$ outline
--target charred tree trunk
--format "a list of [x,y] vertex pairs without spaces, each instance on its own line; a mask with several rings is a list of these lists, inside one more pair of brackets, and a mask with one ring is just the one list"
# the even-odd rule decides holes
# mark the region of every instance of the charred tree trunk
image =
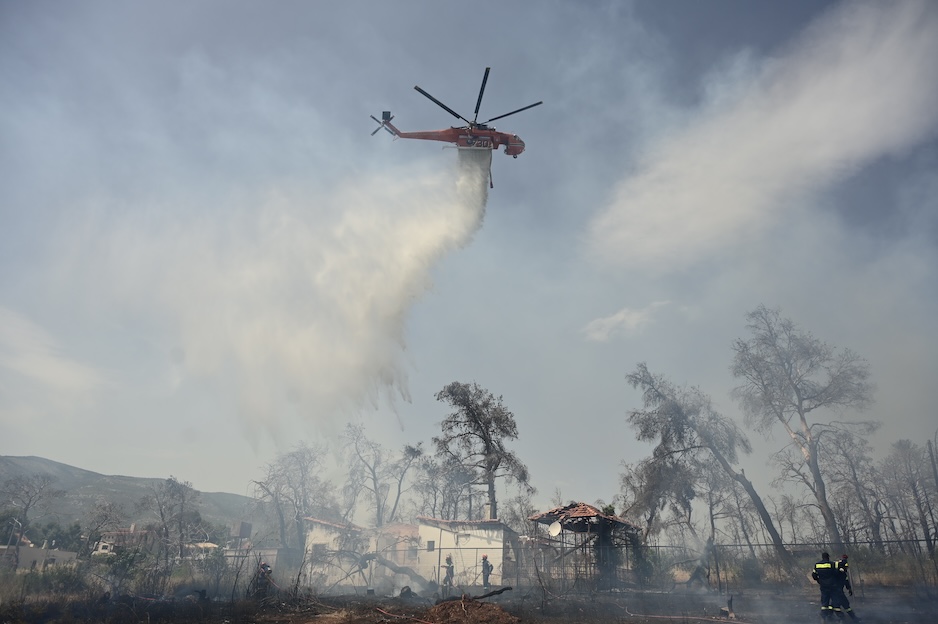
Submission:
[[780,535],[776,529],[772,518],[760,497],[751,482],[745,477],[744,473],[730,475],[743,486],[756,508],[762,522],[772,541],[775,550],[780,560],[787,571],[791,572],[795,567],[795,562],[792,556],[785,548]]
[[936,456],[934,451],[934,447],[931,440],[929,440],[926,445],[927,449],[930,459],[936,491],[938,491],[938,462],[936,462]]
[[882,525],[883,519],[881,513],[873,510],[877,507],[875,502],[871,503],[869,493],[860,480],[856,466],[847,458],[845,460],[849,462],[848,467],[850,478],[850,482],[864,515],[874,548],[882,553],[885,552],[882,534]]
[[844,551],[844,543],[837,524],[836,517],[827,499],[826,484],[822,476],[818,460],[817,444],[815,440],[808,449],[806,460],[814,482],[813,492],[832,546],[839,552]]
[[927,549],[929,555],[934,556],[935,552],[935,547],[930,528],[926,512],[922,494],[918,485],[915,481],[911,481],[910,486],[915,504],[920,526],[922,527]]
[[488,518],[483,518],[487,520],[498,518],[497,511],[497,504],[494,473],[487,476],[487,490],[489,506],[489,511]]
[[792,556],[785,548],[782,539],[775,526],[773,520],[764,503],[751,482],[746,478],[743,470],[737,471],[733,468],[722,454],[711,448],[714,457],[728,475],[742,486],[752,501],[772,542],[780,561],[788,573],[795,569],[795,562]]
[[757,556],[746,526],[746,522],[741,504],[738,496],[738,492],[734,487],[733,494],[740,523],[740,527],[742,534],[750,552],[751,557],[755,560]]

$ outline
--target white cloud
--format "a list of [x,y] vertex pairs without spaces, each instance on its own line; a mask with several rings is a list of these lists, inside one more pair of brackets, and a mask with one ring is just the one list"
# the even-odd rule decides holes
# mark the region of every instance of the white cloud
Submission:
[[[938,124],[938,81],[923,78],[932,74],[938,53],[938,12],[928,3],[911,2],[902,4],[846,3],[816,22],[781,56],[765,61],[755,77],[732,72],[733,80],[748,80],[750,86],[719,89],[716,104],[683,129],[667,137],[645,155],[637,173],[629,175],[619,184],[611,203],[589,226],[593,251],[603,261],[614,265],[652,267],[664,271],[686,267],[696,260],[759,234],[766,226],[790,213],[789,208],[807,193],[818,190],[882,156],[902,152],[934,135]],[[738,94],[730,103],[727,91]]]
[[[34,321],[4,306],[0,306],[0,366],[36,388],[35,396],[47,400],[51,400],[60,407],[89,399],[107,383],[107,376],[95,367],[69,357],[51,334]],[[12,384],[7,391],[14,391]],[[22,390],[21,385],[16,390]]]
[[641,309],[634,310],[626,307],[607,317],[595,319],[589,322],[582,330],[588,340],[599,342],[605,342],[617,335],[626,335],[639,332],[654,321],[653,313],[659,308],[668,304],[668,301],[656,301]]

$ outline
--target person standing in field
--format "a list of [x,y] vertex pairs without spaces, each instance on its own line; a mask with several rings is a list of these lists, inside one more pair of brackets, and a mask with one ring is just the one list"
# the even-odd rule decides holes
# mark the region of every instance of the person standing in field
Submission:
[[[843,554],[840,561],[837,564],[838,569],[843,573],[842,582],[838,595],[836,596],[841,612],[849,616],[853,621],[857,622],[861,620],[853,611],[847,597],[844,593],[845,589],[852,598],[853,594],[849,571],[848,555]],[[839,610],[835,606],[835,613]]]
[[481,567],[482,565],[482,570],[483,590],[488,591],[490,588],[489,578],[494,566],[490,563],[486,554],[483,553]]
[[445,573],[443,581],[443,597],[448,597],[450,594],[454,584],[454,567],[453,560],[451,555],[447,555],[445,559],[445,563],[444,567]]
[[821,616],[823,620],[829,620],[833,618],[836,610],[840,613],[840,607],[837,594],[842,592],[844,572],[839,569],[835,563],[831,561],[829,553],[823,551],[821,560],[814,564],[814,568],[812,572],[812,577],[820,587],[820,604]]

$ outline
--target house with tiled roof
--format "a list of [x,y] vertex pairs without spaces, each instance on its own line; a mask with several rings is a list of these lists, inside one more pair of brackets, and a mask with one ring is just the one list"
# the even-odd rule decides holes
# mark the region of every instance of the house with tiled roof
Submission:
[[156,547],[158,539],[156,532],[148,529],[138,529],[136,524],[131,524],[129,528],[123,528],[102,532],[100,538],[95,545],[92,556],[103,556],[112,555],[124,550],[137,550],[151,553]]

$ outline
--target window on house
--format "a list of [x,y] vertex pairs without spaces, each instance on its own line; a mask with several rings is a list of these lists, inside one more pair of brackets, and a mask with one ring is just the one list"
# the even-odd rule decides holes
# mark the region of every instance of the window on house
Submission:
[[326,552],[326,543],[316,543],[312,545],[312,555],[313,559],[320,559],[325,558]]
[[432,553],[435,549],[435,541],[433,540],[428,540],[427,543],[427,551]]

